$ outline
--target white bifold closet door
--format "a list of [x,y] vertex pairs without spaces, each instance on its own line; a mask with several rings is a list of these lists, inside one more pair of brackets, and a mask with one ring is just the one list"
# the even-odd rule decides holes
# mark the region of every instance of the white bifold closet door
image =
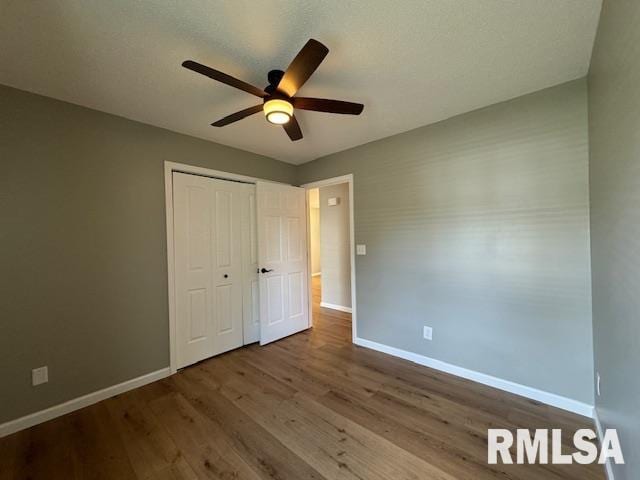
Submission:
[[[243,301],[243,291],[257,275],[248,270],[251,260],[250,255],[243,255],[243,247],[250,247],[251,239],[243,241],[243,229],[250,236],[251,227],[247,216],[251,214],[250,195],[255,195],[255,186],[176,172],[173,176],[176,325],[176,349],[178,369],[207,358],[241,346],[245,343],[243,325],[245,312],[251,313],[252,303],[258,304],[258,298],[252,299],[250,295]],[[247,324],[257,324],[257,319],[247,318]]]
[[243,306],[244,328],[244,345],[260,341],[260,317],[258,271],[257,215],[256,208],[256,186],[252,184],[239,184],[243,191],[241,202],[242,242],[243,272]]
[[309,328],[306,201],[304,189],[275,183],[256,182],[257,206],[258,243],[259,283],[260,315],[260,341],[262,345]]

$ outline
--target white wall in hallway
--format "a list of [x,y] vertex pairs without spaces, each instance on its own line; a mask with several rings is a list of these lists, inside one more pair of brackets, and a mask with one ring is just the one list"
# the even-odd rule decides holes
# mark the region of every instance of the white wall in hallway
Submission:
[[309,211],[310,235],[311,272],[314,276],[321,273],[320,235],[320,222],[319,199],[319,189],[317,188],[309,190]]
[[[349,191],[347,183],[320,188],[320,235],[322,267],[322,304],[351,308],[351,283],[349,232]],[[329,206],[329,199],[336,199],[336,205]]]

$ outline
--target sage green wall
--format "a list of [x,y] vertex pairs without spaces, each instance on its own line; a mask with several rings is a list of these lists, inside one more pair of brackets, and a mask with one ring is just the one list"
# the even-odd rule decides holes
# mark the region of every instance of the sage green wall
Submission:
[[[586,84],[584,78],[310,162],[298,167],[299,184],[350,173],[354,174],[355,243],[367,244],[367,256],[356,256],[358,336],[587,403],[593,405],[593,366],[589,238],[588,154]],[[421,339],[423,324],[434,327],[432,342]]]
[[[294,181],[295,167],[278,161],[0,85],[0,381],[0,423],[164,367],[169,366],[164,177],[164,159],[286,182]],[[49,384],[31,387],[31,368],[49,365]]]
[[591,223],[592,227],[593,305],[595,370],[601,374],[601,396],[596,397],[596,409],[604,428],[617,428],[627,465],[614,467],[615,480],[640,479],[640,114],[640,2],[628,0],[604,1],[589,75]]

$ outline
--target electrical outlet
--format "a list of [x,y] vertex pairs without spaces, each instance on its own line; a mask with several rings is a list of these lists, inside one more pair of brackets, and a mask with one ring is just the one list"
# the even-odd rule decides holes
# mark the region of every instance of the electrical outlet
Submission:
[[424,326],[423,329],[423,335],[424,339],[428,340],[432,340],[433,331],[432,327],[426,326]]
[[601,394],[601,377],[599,373],[597,373],[596,376],[596,388],[597,396],[600,396]]
[[366,255],[366,245],[362,244],[358,244],[357,246],[356,244],[356,254],[359,255]]
[[44,366],[32,370],[32,385],[35,386],[48,382],[48,366]]

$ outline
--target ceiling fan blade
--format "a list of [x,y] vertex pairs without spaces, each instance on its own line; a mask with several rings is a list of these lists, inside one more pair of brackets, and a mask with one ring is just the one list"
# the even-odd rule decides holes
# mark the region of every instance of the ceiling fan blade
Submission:
[[182,66],[193,71],[201,74],[228,85],[239,89],[259,97],[262,98],[266,96],[266,93],[261,89],[224,73],[191,60],[187,60],[182,63]]
[[263,110],[263,105],[261,104],[259,105],[253,106],[229,115],[211,124],[213,126],[218,127],[222,127],[230,124],[240,120],[244,118],[259,112]]
[[317,68],[329,52],[328,48],[316,40],[310,39],[294,59],[285,72],[277,87],[278,91],[292,97],[303,85]]
[[301,97],[296,97],[291,100],[294,108],[308,110],[332,113],[341,114],[358,115],[363,112],[364,105],[362,104],[337,100]]
[[303,135],[299,125],[295,116],[292,116],[289,122],[283,125],[283,127],[291,140],[296,141],[302,139]]

